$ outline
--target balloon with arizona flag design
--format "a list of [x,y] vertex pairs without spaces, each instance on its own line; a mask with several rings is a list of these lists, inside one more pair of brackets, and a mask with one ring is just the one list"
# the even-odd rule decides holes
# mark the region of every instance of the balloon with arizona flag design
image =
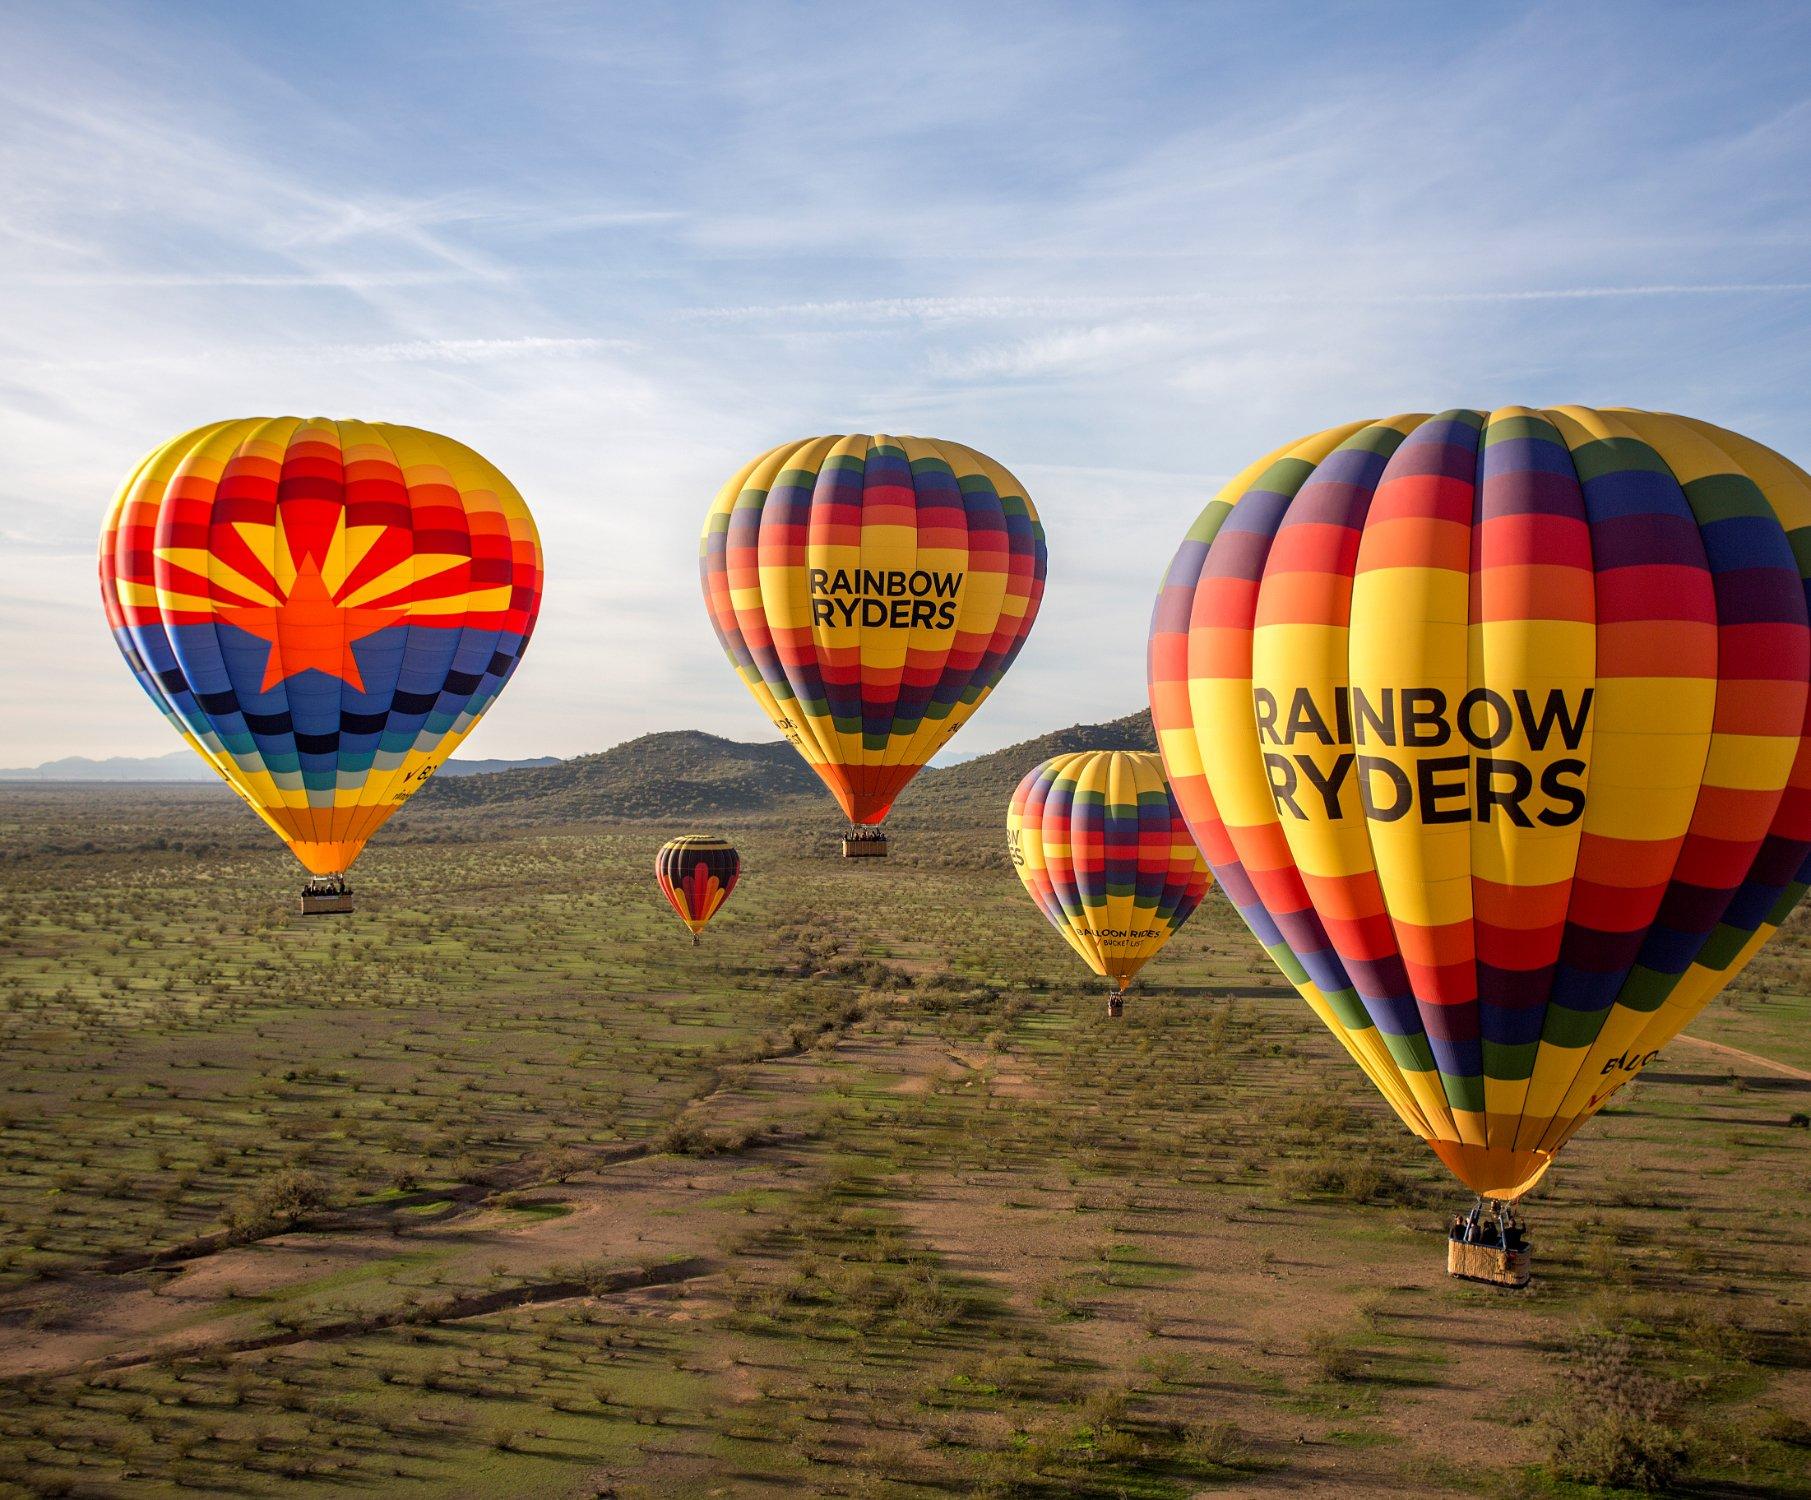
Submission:
[[670,905],[692,933],[694,946],[698,943],[700,933],[726,902],[739,877],[740,865],[738,851],[724,839],[705,835],[685,835],[667,842],[657,852],[654,865],[657,882]]
[[484,714],[515,670],[530,638],[543,590],[542,553],[529,509],[509,481],[480,455],[447,437],[399,425],[287,417],[229,420],[197,428],[152,451],[129,476],[107,513],[98,550],[102,600],[116,643],[141,686],[186,742],[279,834],[310,872],[337,885],[376,828],[436,771]]

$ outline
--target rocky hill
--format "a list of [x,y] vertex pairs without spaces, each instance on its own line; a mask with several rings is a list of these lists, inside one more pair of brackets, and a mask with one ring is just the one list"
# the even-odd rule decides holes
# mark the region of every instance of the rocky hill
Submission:
[[821,783],[785,742],[742,743],[691,730],[647,734],[605,751],[534,768],[434,782],[413,801],[423,811],[476,807],[494,808],[517,821],[661,819],[702,816],[734,818],[771,812],[821,789]]
[[1110,749],[1155,750],[1156,743],[1149,710],[1102,723],[1075,725],[1015,744],[943,770],[927,770],[919,775],[897,800],[895,817],[900,827],[978,823],[991,827],[1002,823],[1010,796],[1024,774],[1042,761],[1061,754]]
[[[597,820],[708,818],[722,822],[792,816],[833,823],[837,816],[821,784],[792,747],[780,741],[747,744],[693,731],[651,733],[606,751],[528,769],[436,780],[410,803],[417,816],[476,807],[489,808],[512,823]],[[1035,764],[1056,754],[1093,749],[1154,749],[1155,743],[1148,710],[1105,723],[1070,726],[949,767],[923,771],[899,799],[895,816],[901,826],[996,826],[1017,781]]]

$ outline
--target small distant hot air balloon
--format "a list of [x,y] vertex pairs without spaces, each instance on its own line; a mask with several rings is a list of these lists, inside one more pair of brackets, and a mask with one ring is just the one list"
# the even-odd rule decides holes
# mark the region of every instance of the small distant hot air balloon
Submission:
[[701,539],[701,575],[712,622],[733,664],[762,710],[828,786],[852,824],[843,852],[852,857],[886,853],[878,828],[899,792],[966,721],[1008,669],[1029,634],[1042,594],[1047,559],[1042,529],[1025,490],[1005,468],[969,448],[941,440],[856,434],[785,443],[747,464],[718,492]]
[[703,835],[685,835],[666,842],[655,855],[654,870],[660,888],[683,923],[691,930],[694,947],[699,943],[699,934],[727,900],[739,877],[740,863],[737,849],[721,838]]
[[1150,650],[1151,703],[1165,765],[1192,832],[1254,933],[1399,1114],[1481,1198],[1510,1203],[1537,1183],[1563,1145],[1738,973],[1804,894],[1811,839],[1811,760],[1805,724],[1811,645],[1799,539],[1811,533],[1811,478],[1760,444],[1695,419],[1639,411],[1508,408],[1351,423],[1286,446],[1242,472],[1203,512],[1175,557],[1156,607]]
[[441,435],[396,425],[288,417],[232,420],[197,428],[152,451],[129,477],[109,510],[100,539],[99,572],[103,605],[117,644],[141,686],[184,738],[288,845],[313,876],[302,902],[304,913],[352,909],[343,876],[373,831],[438,769],[494,701],[526,649],[539,606],[543,579],[540,545],[527,506],[507,479],[475,452]]
[[1043,762],[1024,777],[1013,794],[1007,817],[1009,852],[1019,877],[1044,914],[1095,973],[1111,981],[1108,1015],[1121,1014],[1124,989],[1199,905],[1212,881],[1165,782],[1159,757],[1144,751],[1106,751],[1066,754]]

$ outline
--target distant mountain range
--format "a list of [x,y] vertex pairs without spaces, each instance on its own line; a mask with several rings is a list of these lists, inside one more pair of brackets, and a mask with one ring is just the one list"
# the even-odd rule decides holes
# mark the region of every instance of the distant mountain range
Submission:
[[[217,782],[215,773],[191,751],[185,748],[154,757],[112,757],[99,760],[76,756],[52,761],[30,768],[0,769],[0,782]],[[495,759],[453,759],[441,768],[440,776],[459,777],[558,764],[558,757],[547,756],[523,760]]]
[[[649,734],[606,751],[535,768],[430,784],[411,804],[422,813],[484,805],[515,822],[696,818],[756,818],[794,811],[835,814],[822,785],[791,746],[781,741],[745,744],[692,730]],[[902,827],[922,819],[943,826],[965,822],[996,823],[1017,781],[1035,764],[1056,754],[1095,749],[1155,749],[1155,740],[1148,710],[1106,723],[1072,726],[943,768],[926,768],[896,803],[895,821]]]
[[1042,761],[1062,754],[1106,750],[1156,750],[1156,741],[1149,709],[1113,721],[1068,726],[943,769],[928,769],[919,775],[898,799],[895,817],[902,828],[922,819],[944,825],[976,820],[991,827],[1003,821],[1008,800],[1024,775]]
[[[512,824],[559,823],[590,820],[757,819],[794,816],[821,823],[838,817],[824,787],[793,748],[781,740],[747,744],[692,730],[643,735],[606,751],[567,759],[542,757],[527,761],[453,759],[408,805],[413,818],[479,807]],[[1156,748],[1148,710],[1111,721],[1073,726],[921,773],[899,798],[891,824],[901,827],[997,826],[1014,787],[1030,768],[1053,755],[1087,750]],[[216,777],[190,750],[180,749],[163,756],[98,760],[73,757],[25,770],[0,770],[0,783],[213,782]]]

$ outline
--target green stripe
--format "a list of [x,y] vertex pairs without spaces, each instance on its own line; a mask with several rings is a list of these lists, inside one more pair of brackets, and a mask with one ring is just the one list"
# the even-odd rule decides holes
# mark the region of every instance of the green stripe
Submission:
[[1425,1035],[1419,1033],[1407,1036],[1402,1036],[1380,1031],[1388,1051],[1403,1072],[1430,1073],[1437,1069],[1431,1047]]
[[1489,1079],[1510,1082],[1521,1082],[1531,1078],[1539,1046],[1538,1041],[1521,1044],[1502,1044],[1485,1039],[1482,1043],[1484,1076]]
[[1632,437],[1618,437],[1590,441],[1571,451],[1572,461],[1581,481],[1587,482],[1614,473],[1629,471],[1642,471],[1663,474],[1673,478],[1672,472],[1655,451],[1645,443]]
[[1662,973],[1639,963],[1627,975],[1616,997],[1616,1006],[1638,1013],[1650,1013],[1658,1008],[1678,985],[1682,975]]
[[1502,441],[1526,440],[1543,441],[1565,446],[1562,437],[1550,421],[1538,416],[1517,416],[1490,421],[1485,429],[1484,446],[1488,447]]
[[1457,1110],[1482,1113],[1485,1108],[1485,1090],[1484,1079],[1480,1076],[1459,1076],[1441,1072],[1439,1076],[1443,1090],[1451,1107]]
[[1682,487],[1697,521],[1702,525],[1719,520],[1741,517],[1763,517],[1775,520],[1775,513],[1753,481],[1743,475],[1724,473],[1697,478]]
[[1575,1048],[1587,1046],[1597,1038],[1609,1010],[1581,1012],[1556,1004],[1550,1004],[1546,1013],[1541,1041],[1562,1047]]

